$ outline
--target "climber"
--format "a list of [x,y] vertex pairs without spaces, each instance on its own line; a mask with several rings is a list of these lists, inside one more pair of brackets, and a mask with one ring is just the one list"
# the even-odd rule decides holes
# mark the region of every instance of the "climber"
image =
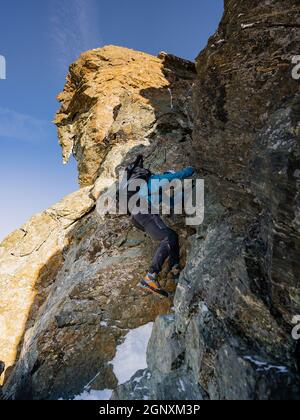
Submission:
[[[153,240],[160,241],[160,244],[153,258],[151,266],[147,274],[141,281],[139,286],[149,291],[168,297],[168,293],[161,288],[158,278],[165,262],[169,259],[169,269],[175,281],[178,281],[181,272],[180,263],[180,255],[179,238],[177,233],[165,224],[159,214],[151,214],[150,212],[146,214],[139,213],[135,214],[131,214],[131,219],[135,227],[143,231],[150,236]],[[189,167],[180,172],[167,172],[163,174],[152,174],[150,170],[144,168],[144,156],[138,155],[134,162],[126,168],[128,184],[134,180],[142,180],[146,182],[147,190],[146,194],[142,188],[139,192],[140,197],[148,201],[149,209],[153,198],[158,192],[153,190],[153,184],[151,181],[156,180],[161,181],[165,180],[169,181],[180,180],[190,177],[194,172],[193,168]],[[128,193],[128,202],[133,194]]]

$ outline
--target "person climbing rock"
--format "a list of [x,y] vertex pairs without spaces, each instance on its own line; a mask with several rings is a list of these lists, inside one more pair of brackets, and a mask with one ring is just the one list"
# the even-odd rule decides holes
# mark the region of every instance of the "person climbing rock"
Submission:
[[[137,214],[131,214],[131,219],[135,227],[143,231],[155,241],[160,241],[160,244],[153,258],[152,263],[146,275],[141,281],[139,286],[148,291],[159,294],[168,298],[168,294],[161,286],[158,279],[164,264],[169,259],[169,269],[175,281],[178,281],[181,272],[180,263],[180,254],[179,237],[176,232],[165,224],[159,214],[143,214],[138,212]],[[147,200],[149,210],[154,200],[157,200],[157,194],[160,194],[160,191],[153,191],[153,180],[161,181],[165,180],[169,181],[182,180],[191,176],[194,172],[193,168],[189,167],[179,172],[168,171],[163,174],[152,174],[149,169],[144,168],[144,159],[143,155],[138,155],[134,162],[128,166],[126,170],[127,174],[127,188],[133,180],[142,180],[146,182],[146,192],[143,187],[139,192],[141,199]],[[128,202],[136,192],[128,192]]]

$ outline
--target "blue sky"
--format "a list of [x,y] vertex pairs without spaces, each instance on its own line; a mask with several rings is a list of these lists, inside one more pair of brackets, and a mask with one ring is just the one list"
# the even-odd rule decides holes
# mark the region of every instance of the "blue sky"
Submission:
[[5,56],[7,80],[0,80],[0,174],[1,178],[0,191],[1,200],[0,213],[0,240],[7,234],[20,226],[32,215],[59,201],[62,197],[77,189],[77,174],[74,159],[68,166],[63,166],[55,128],[51,122],[58,107],[56,96],[62,89],[69,64],[77,58],[82,51],[110,44],[120,45],[154,54],[164,51],[189,59],[194,59],[207,42],[209,36],[215,32],[223,12],[223,0],[78,0],[2,0],[0,19],[0,55]]

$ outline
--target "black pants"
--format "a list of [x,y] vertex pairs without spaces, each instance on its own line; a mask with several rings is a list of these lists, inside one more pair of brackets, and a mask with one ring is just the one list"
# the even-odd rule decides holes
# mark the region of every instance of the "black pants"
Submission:
[[169,259],[170,269],[180,262],[180,251],[178,234],[165,224],[159,215],[145,215],[139,214],[132,217],[132,221],[136,227],[144,231],[153,239],[160,242],[160,245],[154,256],[149,272],[159,274],[166,260]]

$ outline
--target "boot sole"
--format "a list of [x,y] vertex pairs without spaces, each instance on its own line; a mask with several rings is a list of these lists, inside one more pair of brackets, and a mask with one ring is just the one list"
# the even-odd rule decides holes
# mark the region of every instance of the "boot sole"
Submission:
[[153,294],[161,296],[165,298],[169,298],[169,293],[161,289],[157,290],[153,288],[146,283],[142,281],[138,284],[138,288],[139,287],[145,291],[147,291],[153,293]]

